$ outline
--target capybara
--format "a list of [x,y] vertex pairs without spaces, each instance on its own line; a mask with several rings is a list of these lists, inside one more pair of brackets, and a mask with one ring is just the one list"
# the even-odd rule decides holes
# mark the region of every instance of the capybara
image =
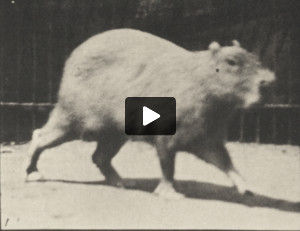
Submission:
[[[110,184],[117,186],[122,186],[122,180],[111,164],[112,159],[127,140],[138,140],[148,142],[156,148],[163,175],[162,179],[154,192],[166,198],[179,198],[183,196],[173,189],[174,164],[176,151],[187,151],[216,166],[227,174],[239,192],[244,193],[246,189],[242,179],[233,165],[224,144],[225,125],[232,112],[239,107],[247,107],[259,100],[260,96],[259,91],[260,85],[274,81],[274,73],[262,67],[256,56],[241,48],[238,42],[234,40],[232,46],[221,47],[217,42],[212,42],[207,50],[194,52],[188,51],[166,40],[147,33],[131,29],[116,29],[93,36],[74,50],[66,62],[58,95],[58,101],[50,115],[49,119],[45,126],[34,131],[29,151],[30,157],[30,163],[27,169],[27,180],[33,180],[38,175],[37,164],[40,155],[44,150],[75,139],[97,141],[98,145],[93,155],[92,159]],[[129,136],[125,134],[125,125],[124,106],[126,97],[174,97],[176,101],[176,134],[171,136]]]

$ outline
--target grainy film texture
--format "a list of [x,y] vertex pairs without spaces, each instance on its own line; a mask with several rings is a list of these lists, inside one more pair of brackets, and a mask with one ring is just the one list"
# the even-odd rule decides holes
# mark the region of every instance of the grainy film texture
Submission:
[[[300,153],[299,149],[300,131],[299,22],[300,2],[295,0],[282,1],[190,0],[50,0],[40,1],[2,0],[0,4],[0,136],[1,166],[1,229],[8,229],[134,229],[274,229],[300,230]],[[171,136],[153,135],[130,136],[125,134],[125,101],[126,97],[174,97],[176,101],[176,134]],[[163,126],[171,126],[166,121]]]

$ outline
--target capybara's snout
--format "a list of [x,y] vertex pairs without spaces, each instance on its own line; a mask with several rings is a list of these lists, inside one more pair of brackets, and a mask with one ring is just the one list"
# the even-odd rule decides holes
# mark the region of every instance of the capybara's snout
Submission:
[[274,83],[275,81],[275,77],[274,73],[267,69],[263,69],[259,71],[258,76],[259,86],[262,87],[266,87]]

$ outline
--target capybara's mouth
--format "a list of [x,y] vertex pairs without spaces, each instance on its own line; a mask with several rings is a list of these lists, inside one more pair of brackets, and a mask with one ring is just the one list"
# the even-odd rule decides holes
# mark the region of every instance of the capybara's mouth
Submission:
[[260,83],[259,88],[263,90],[263,89],[272,88],[274,86],[275,82],[275,80],[270,81],[262,80]]

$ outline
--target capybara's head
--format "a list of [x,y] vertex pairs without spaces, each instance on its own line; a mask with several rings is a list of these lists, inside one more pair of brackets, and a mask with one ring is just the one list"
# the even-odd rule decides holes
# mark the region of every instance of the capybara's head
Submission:
[[254,103],[259,101],[260,97],[260,87],[267,85],[275,80],[274,73],[267,69],[263,68],[257,57],[253,54],[248,52],[244,49],[240,47],[239,41],[234,40],[232,46],[221,47],[217,42],[213,42],[209,45],[209,49],[212,55],[215,62],[216,74],[219,77],[217,78],[219,82],[223,87],[222,92],[225,92],[224,96],[234,97],[240,100],[243,107],[247,107]]

